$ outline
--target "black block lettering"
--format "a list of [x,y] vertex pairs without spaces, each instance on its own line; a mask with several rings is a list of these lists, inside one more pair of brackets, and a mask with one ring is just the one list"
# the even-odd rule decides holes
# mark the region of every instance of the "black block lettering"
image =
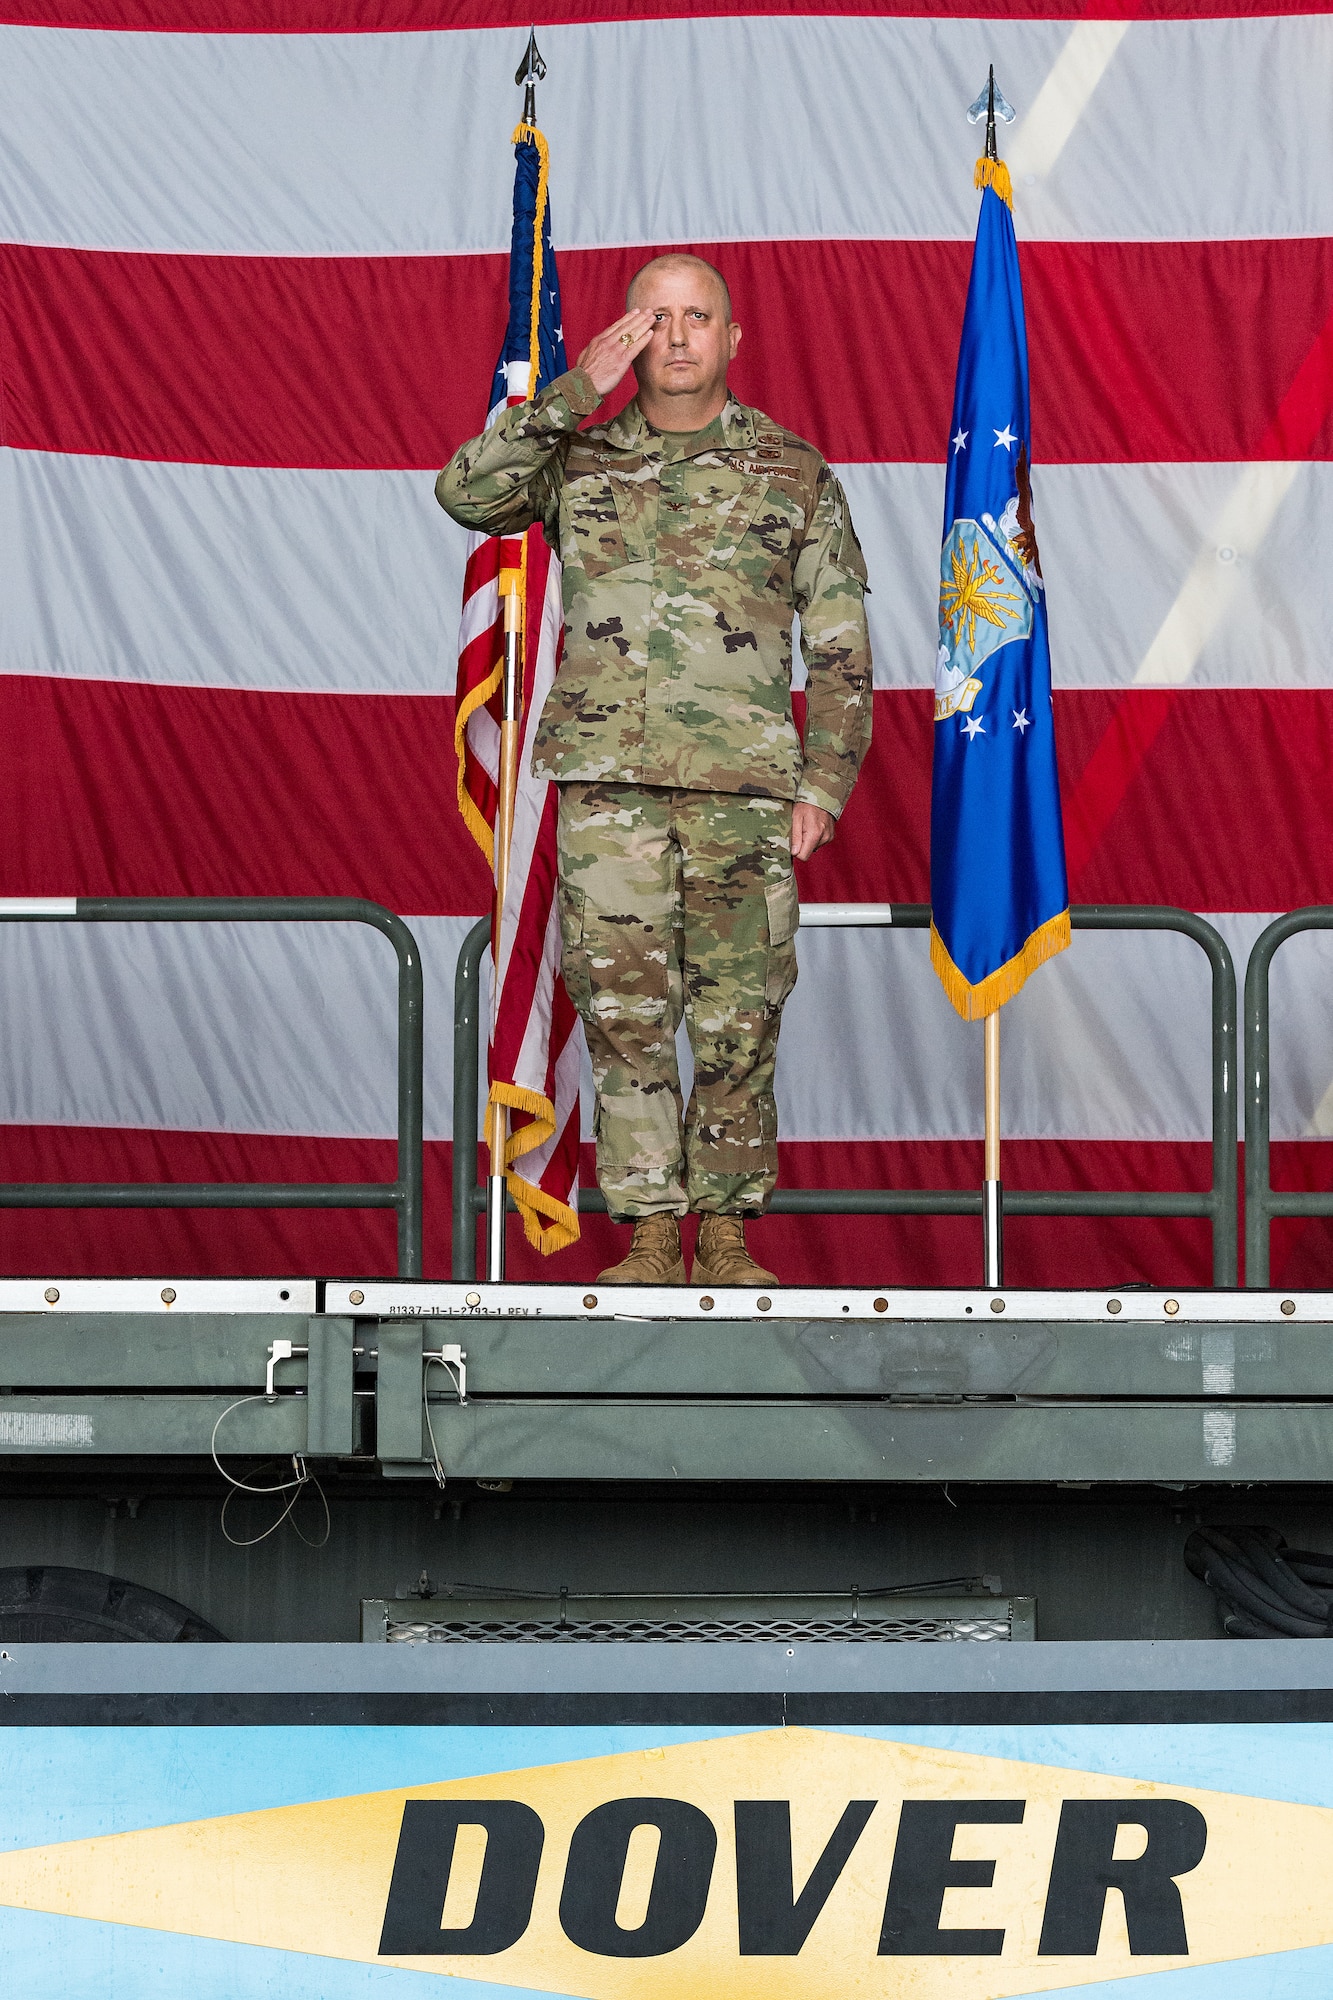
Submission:
[[[502,1800],[409,1800],[405,1803],[379,1948],[380,1955],[490,1955],[509,1949],[524,1934],[530,1919],[544,1838],[544,1825],[535,1811],[522,1802]],[[474,1914],[467,1927],[442,1929],[442,1918],[458,1831],[463,1825],[484,1827],[487,1837]]]
[[[567,1937],[580,1949],[603,1956],[627,1958],[660,1956],[680,1948],[696,1933],[705,1913],[718,1840],[712,1821],[696,1807],[680,1800],[647,1798],[613,1800],[594,1809],[580,1822],[572,1837],[560,1905],[560,1922]],[[658,1827],[660,1840],[645,1920],[636,1930],[623,1929],[616,1920],[630,1838],[640,1825]]]
[[874,1809],[875,1801],[853,1801],[847,1806],[798,1896],[793,1879],[790,1802],[785,1800],[739,1800],[734,1803],[739,1947],[740,1956],[793,1956],[799,1954]]
[[[1136,1955],[1189,1955],[1182,1900],[1174,1878],[1198,1867],[1207,1842],[1207,1820],[1193,1805],[1178,1800],[1068,1800],[1062,1805],[1038,1954],[1092,1956],[1097,1954],[1107,1889],[1118,1888],[1123,1898],[1130,1951]],[[1113,1859],[1117,1831],[1122,1824],[1143,1827],[1148,1843],[1142,1856],[1126,1860]]]
[[1004,1940],[1004,1929],[939,1928],[945,1890],[950,1887],[991,1887],[994,1875],[995,1861],[953,1859],[952,1852],[956,1827],[961,1824],[1018,1824],[1024,1819],[1024,1800],[979,1800],[971,1801],[905,1800],[902,1806],[878,1955],[1000,1955]]

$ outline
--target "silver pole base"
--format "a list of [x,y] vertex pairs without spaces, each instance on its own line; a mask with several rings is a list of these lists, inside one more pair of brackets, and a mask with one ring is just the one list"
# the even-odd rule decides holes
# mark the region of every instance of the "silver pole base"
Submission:
[[987,1289],[998,1290],[1003,1286],[1003,1218],[1002,1181],[988,1179],[983,1182],[983,1226],[984,1284]]
[[487,1184],[486,1229],[487,1242],[486,1269],[487,1283],[499,1283],[505,1280],[505,1230],[507,1185],[505,1175],[489,1175]]

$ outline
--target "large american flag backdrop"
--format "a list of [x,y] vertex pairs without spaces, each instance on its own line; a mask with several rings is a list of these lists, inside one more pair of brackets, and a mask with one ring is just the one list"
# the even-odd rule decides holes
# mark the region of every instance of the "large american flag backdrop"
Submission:
[[[870,566],[877,681],[874,750],[835,845],[802,872],[810,899],[926,900],[936,570],[951,386],[976,209],[967,107],[993,63],[1005,96],[1031,343],[1036,515],[1047,579],[1072,898],[1177,903],[1208,914],[1243,959],[1270,914],[1333,894],[1333,21],[1301,5],[860,5],[451,0],[0,0],[0,892],[11,895],[353,893],[407,916],[427,968],[428,1271],[447,1271],[452,967],[461,936],[488,905],[487,871],[454,806],[452,695],[465,542],[433,503],[433,472],[472,430],[505,322],[516,64],[534,11],[549,76],[540,93],[570,352],[619,311],[627,274],[658,247],[696,247],[725,267],[745,330],[737,390],[822,446],[846,485]],[[392,1173],[393,955],[369,931],[25,927],[0,936],[0,1173],[5,1178],[361,1178]],[[1206,965],[1186,940],[1084,935],[1005,1011],[1005,1181],[1019,1186],[1205,1185],[1209,1168]],[[782,1168],[788,1184],[975,1184],[981,1172],[981,1030],[958,1022],[930,972],[924,933],[807,932],[781,1053]],[[386,1216],[3,1214],[0,1267],[18,1271],[372,1271],[392,1264]],[[1286,947],[1275,981],[1277,1171],[1299,1185],[1328,1180],[1333,1117],[1330,953],[1315,940]],[[792,1280],[973,1281],[979,1270],[975,1224],[770,1220],[753,1246]],[[1204,1225],[1013,1221],[1010,1281],[1207,1280]],[[1289,1225],[1275,1249],[1280,1282],[1328,1281],[1333,1244],[1324,1224]],[[578,1247],[544,1262],[514,1238],[510,1275],[583,1278],[609,1249],[607,1225],[589,1221]]]

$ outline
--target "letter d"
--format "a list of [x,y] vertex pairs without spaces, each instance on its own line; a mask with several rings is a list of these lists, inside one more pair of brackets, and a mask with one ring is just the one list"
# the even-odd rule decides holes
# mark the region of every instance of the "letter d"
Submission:
[[[524,1933],[530,1920],[544,1838],[544,1825],[534,1810],[521,1802],[505,1800],[409,1800],[405,1802],[379,1948],[381,1956],[490,1955],[509,1949]],[[473,1917],[466,1927],[444,1929],[442,1919],[458,1831],[464,1824],[484,1827],[487,1838]]]

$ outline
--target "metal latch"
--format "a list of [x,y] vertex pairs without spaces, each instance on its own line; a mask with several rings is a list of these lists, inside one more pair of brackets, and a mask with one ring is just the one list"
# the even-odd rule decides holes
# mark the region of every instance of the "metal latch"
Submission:
[[268,1361],[266,1375],[265,1397],[270,1403],[277,1399],[274,1375],[276,1366],[285,1360],[308,1357],[309,1346],[294,1346],[290,1340],[284,1338],[273,1341],[268,1348]]
[[438,1350],[427,1350],[423,1352],[423,1362],[435,1361],[454,1371],[458,1393],[459,1403],[466,1402],[466,1353],[459,1343],[443,1344]]

